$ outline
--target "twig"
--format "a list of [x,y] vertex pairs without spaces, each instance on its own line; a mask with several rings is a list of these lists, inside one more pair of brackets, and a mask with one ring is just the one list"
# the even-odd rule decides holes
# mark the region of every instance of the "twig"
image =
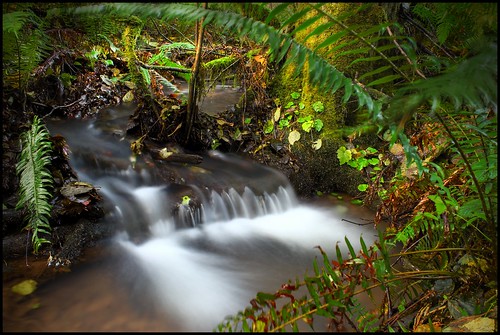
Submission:
[[[396,40],[395,38],[393,41],[394,43],[402,54],[403,54],[410,65],[414,65],[413,64],[406,52],[405,52]],[[426,79],[425,75],[417,68],[415,66],[416,72],[416,73],[420,75],[423,79]],[[392,37],[394,36],[390,28],[391,27],[387,27],[387,30],[390,36]]]
[[351,221],[347,219],[341,219],[341,221],[345,221],[359,226],[362,226],[371,224],[373,222],[364,223],[366,224],[358,223],[357,223],[353,221]]
[[[51,112],[41,118],[43,119],[47,117],[53,113],[54,111],[58,109],[71,107],[73,105],[81,101],[83,101],[84,97],[85,96],[81,96],[79,99],[67,105],[60,106],[56,106],[52,108]],[[41,103],[33,102],[33,104],[40,105],[46,107],[51,107],[47,105]]]
[[172,43],[174,42],[167,37],[161,32],[157,23],[155,19],[153,17],[151,20],[153,23],[157,31],[160,35],[163,38],[170,43]]

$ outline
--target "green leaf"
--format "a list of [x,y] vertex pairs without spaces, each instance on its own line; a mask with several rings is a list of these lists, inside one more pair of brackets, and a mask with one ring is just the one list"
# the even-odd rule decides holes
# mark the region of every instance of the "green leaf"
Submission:
[[312,128],[314,124],[314,121],[312,120],[308,120],[310,121],[307,121],[303,123],[302,124],[302,128],[305,132],[309,133]]
[[284,3],[278,4],[268,15],[265,20],[265,23],[268,24],[272,21],[273,17],[274,18],[286,9],[291,4],[286,2]]
[[446,209],[447,209],[445,204],[439,195],[429,195],[428,198],[434,202],[436,209],[437,214],[440,215],[446,211]]
[[486,221],[486,217],[482,207],[482,204],[480,199],[471,199],[464,203],[458,210],[458,215],[466,219],[473,218],[478,217],[476,218],[480,218]]
[[345,93],[342,100],[342,101],[345,105],[349,100],[351,96],[354,84],[353,84],[351,80],[347,79],[345,85]]
[[369,185],[367,184],[359,184],[357,188],[358,188],[359,191],[364,192],[368,189]]
[[363,205],[363,201],[359,199],[354,199],[350,201],[352,202],[351,203],[355,205]]
[[274,128],[274,121],[272,120],[268,120],[265,125],[264,128],[264,132],[265,134],[269,134],[269,133],[273,132]]
[[314,111],[318,113],[322,113],[324,110],[324,106],[322,102],[320,101],[315,101],[317,102],[313,103],[312,107]]
[[355,258],[356,256],[356,251],[355,253],[354,249],[352,245],[346,235],[345,238],[344,238],[350,253],[351,257],[351,258]]
[[314,122],[314,127],[317,132],[320,132],[322,129],[324,124],[323,124],[322,120],[318,119],[315,119]]
[[382,84],[393,81],[402,77],[399,75],[389,75],[371,82],[365,86],[369,86],[368,87]]
[[347,149],[343,146],[341,146],[337,151],[337,156],[340,162],[340,165],[342,165],[348,162],[352,159],[352,155],[351,151]]
[[18,163],[16,165],[16,172],[19,176],[19,198],[15,209],[27,209],[26,219],[27,222],[26,229],[32,231],[32,241],[35,254],[37,253],[41,245],[45,243],[51,243],[47,239],[38,235],[39,232],[48,234],[51,228],[48,220],[52,207],[51,202],[51,195],[49,191],[53,185],[53,178],[48,169],[52,148],[52,143],[49,139],[49,135],[44,125],[41,124],[39,118],[35,116],[31,127],[32,128],[21,134],[21,140],[22,148]]
[[362,237],[361,235],[360,238],[360,242],[364,255],[368,255],[368,250],[365,242],[363,238]]
[[295,29],[294,30],[291,34],[294,35],[303,30],[306,29],[313,24],[323,16],[321,15],[315,15],[307,19]]

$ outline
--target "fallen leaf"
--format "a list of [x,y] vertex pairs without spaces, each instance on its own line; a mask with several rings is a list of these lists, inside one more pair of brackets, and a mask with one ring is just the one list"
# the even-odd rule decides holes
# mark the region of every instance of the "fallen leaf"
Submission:
[[13,292],[24,296],[28,295],[32,293],[36,290],[37,286],[37,282],[35,280],[29,279],[22,282],[13,286],[12,289]]
[[288,140],[290,144],[291,145],[292,145],[297,141],[299,140],[301,136],[299,132],[297,130],[293,130],[290,134],[289,133]]

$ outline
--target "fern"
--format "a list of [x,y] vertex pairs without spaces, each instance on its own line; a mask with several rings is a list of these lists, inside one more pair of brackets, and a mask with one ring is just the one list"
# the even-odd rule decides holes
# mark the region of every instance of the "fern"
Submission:
[[49,54],[51,50],[48,37],[41,28],[43,22],[31,11],[28,10],[24,11],[19,11],[3,14],[3,55],[4,85],[9,85],[24,90],[27,86],[28,81],[32,72]]
[[[175,62],[170,59],[171,55],[171,50],[178,49],[182,48],[183,49],[191,50],[191,45],[193,48],[195,47],[188,43],[174,43],[161,46],[159,52],[151,57],[148,62],[150,64],[159,64],[157,65],[173,68],[177,68],[183,70],[189,70],[189,69]],[[190,81],[191,74],[189,73],[178,72],[176,75],[182,78],[187,81]],[[172,89],[174,88],[167,85]]]
[[16,206],[16,210],[27,209],[26,219],[28,222],[25,228],[32,232],[32,242],[35,254],[43,244],[51,242],[41,235],[50,233],[51,228],[49,222],[52,206],[50,202],[51,197],[50,190],[53,184],[53,179],[48,169],[50,162],[50,155],[52,148],[52,144],[48,139],[49,135],[46,129],[40,122],[37,116],[35,116],[30,130],[26,131],[21,135],[22,149],[16,168],[16,172],[20,176],[19,191],[19,199]]
[[[466,44],[473,45],[472,41],[476,41],[480,36],[494,32],[496,35],[497,25],[497,3],[482,4],[468,3],[418,3],[413,8],[413,13],[417,15],[426,25],[432,27],[435,32],[439,43],[443,44],[452,38],[460,43],[466,42]],[[467,26],[467,30],[462,28]]]

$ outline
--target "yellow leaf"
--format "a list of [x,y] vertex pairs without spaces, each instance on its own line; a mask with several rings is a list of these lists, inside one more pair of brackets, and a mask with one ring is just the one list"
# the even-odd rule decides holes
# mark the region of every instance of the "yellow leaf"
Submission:
[[265,64],[266,63],[266,59],[261,55],[256,55],[255,57],[254,55],[254,60],[262,64]]
[[128,91],[122,99],[124,103],[132,102],[134,99],[134,95],[131,89],[130,91]]
[[136,86],[134,82],[130,81],[125,81],[124,84],[130,89],[135,89]]
[[288,140],[290,144],[291,145],[292,145],[297,141],[299,140],[301,136],[299,132],[297,130],[293,130],[290,134],[289,133]]
[[280,119],[281,113],[281,106],[277,107],[277,108],[274,114],[274,121],[276,122]]
[[322,144],[322,140],[321,139],[317,139],[319,140],[314,141],[312,145],[312,148],[316,150],[319,150],[321,148]]
[[13,292],[24,296],[28,295],[32,293],[36,290],[37,286],[37,282],[35,280],[29,279],[22,282],[13,286],[12,289]]
[[166,159],[167,158],[173,154],[173,152],[169,152],[167,148],[164,148],[159,151],[159,154],[162,159]]

